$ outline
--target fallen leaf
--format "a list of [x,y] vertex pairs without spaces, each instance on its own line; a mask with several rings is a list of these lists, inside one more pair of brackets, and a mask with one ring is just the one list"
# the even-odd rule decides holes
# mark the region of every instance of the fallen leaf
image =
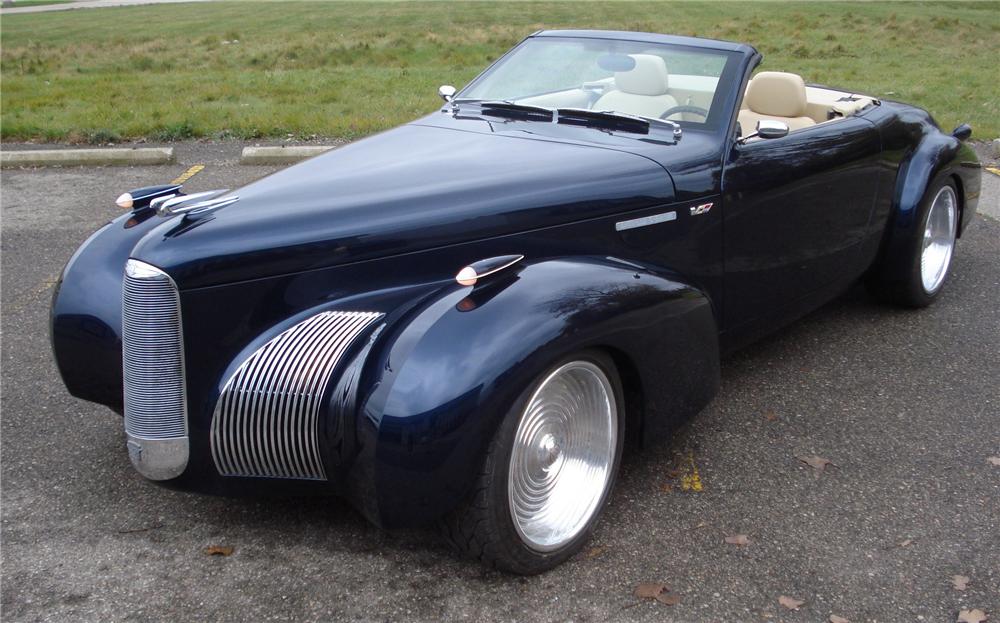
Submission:
[[778,420],[778,415],[773,411],[769,410],[764,413],[764,419],[770,422],[774,422],[774,421]]
[[655,599],[662,593],[670,590],[665,584],[659,583],[641,583],[634,590],[634,596],[644,599]]
[[704,487],[695,461],[693,451],[688,453],[688,467],[681,479],[681,490],[695,493],[703,491]]
[[787,609],[792,610],[797,610],[806,602],[794,598],[782,595],[778,600],[779,604]]
[[207,555],[218,556],[230,556],[234,551],[234,547],[230,546],[209,546],[204,549],[204,553]]
[[681,601],[681,596],[671,593],[664,592],[656,596],[655,599],[659,602],[666,605],[671,606],[678,605]]
[[726,543],[739,546],[744,546],[748,545],[749,541],[747,535],[743,534],[737,534],[732,536],[728,536],[724,539]]
[[660,487],[660,491],[663,493],[672,493],[673,491],[673,485],[669,484],[662,484]]
[[593,547],[587,552],[586,557],[590,559],[597,557],[605,551],[605,549],[602,545]]
[[960,611],[957,619],[958,623],[982,623],[988,619],[987,613],[979,609],[973,609],[971,610],[962,610]]
[[898,543],[897,542],[897,547],[906,547],[912,544],[913,543],[913,539],[906,539]]
[[992,465],[995,466],[1000,467],[1000,456],[992,456],[987,458],[987,462]]
[[839,616],[831,614],[829,618],[829,623],[851,623],[847,619]]
[[675,479],[679,477],[682,473],[682,469],[677,467],[667,470],[667,477],[671,479]]
[[971,578],[961,575],[953,575],[952,578],[952,582],[954,589],[961,591],[966,590],[968,584]]
[[701,521],[703,522],[700,522],[692,528],[690,529],[695,530],[700,529],[708,526],[707,522]]
[[818,471],[823,471],[827,465],[832,465],[833,463],[829,460],[815,455],[813,456],[797,456],[796,458],[800,461],[812,467]]

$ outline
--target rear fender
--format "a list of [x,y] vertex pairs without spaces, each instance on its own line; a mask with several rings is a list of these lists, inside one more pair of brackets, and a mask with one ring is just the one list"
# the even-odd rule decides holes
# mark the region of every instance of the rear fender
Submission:
[[882,246],[882,259],[878,264],[882,280],[890,282],[901,282],[907,279],[911,267],[907,251],[915,229],[920,226],[919,219],[920,205],[930,185],[939,179],[949,178],[957,185],[961,207],[960,235],[974,216],[979,197],[981,169],[974,151],[967,145],[953,136],[943,133],[930,123],[925,123],[920,126],[925,129],[915,149],[909,152],[900,164],[893,193],[892,207]]
[[486,449],[500,422],[517,398],[545,369],[563,357],[586,348],[604,348],[636,371],[643,410],[634,421],[644,440],[653,440],[669,430],[671,421],[696,413],[712,398],[719,384],[719,358],[717,329],[709,300],[705,294],[678,278],[620,260],[587,257],[556,259],[515,266],[473,287],[449,286],[386,332],[365,367],[377,371],[358,408],[359,470],[370,477],[361,500],[365,514],[385,526],[430,522],[444,514],[468,492],[480,468]]

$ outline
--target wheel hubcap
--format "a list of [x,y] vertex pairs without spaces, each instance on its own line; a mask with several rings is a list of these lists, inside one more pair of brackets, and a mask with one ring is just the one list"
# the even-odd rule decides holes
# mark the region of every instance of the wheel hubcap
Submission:
[[957,224],[957,200],[951,187],[945,186],[936,195],[929,211],[924,232],[920,267],[923,289],[929,294],[936,292],[941,285],[947,273],[954,246]]
[[598,509],[610,479],[617,443],[617,408],[612,387],[605,373],[595,364],[585,361],[574,361],[560,367],[547,377],[531,397],[521,417],[514,439],[509,471],[508,495],[513,523],[523,542],[533,550],[552,551],[564,546],[582,532]]

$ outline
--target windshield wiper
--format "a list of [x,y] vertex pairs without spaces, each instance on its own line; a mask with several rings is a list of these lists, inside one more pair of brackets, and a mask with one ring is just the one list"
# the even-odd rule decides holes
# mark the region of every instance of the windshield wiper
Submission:
[[655,126],[670,129],[675,140],[679,140],[682,133],[681,127],[673,121],[662,119],[645,117],[616,111],[607,110],[603,111],[574,108],[561,108],[556,110],[558,122],[574,125],[601,125],[614,129],[644,134],[648,134],[651,127]]
[[640,117],[623,113],[576,108],[561,108],[557,110],[559,122],[575,125],[589,125],[593,124],[615,126],[619,126],[623,129],[630,129],[635,132],[648,133],[650,126],[649,121]]
[[554,109],[541,106],[519,103],[508,100],[488,100],[469,98],[463,98],[450,101],[452,113],[457,115],[461,105],[465,104],[478,107],[483,115],[531,121],[551,122],[588,127],[595,127],[649,135],[650,127],[664,128],[671,131],[675,142],[681,138],[682,130],[678,123],[668,120],[647,117],[611,110],[595,110],[579,108],[564,108]]
[[535,105],[521,104],[506,100],[459,99],[451,102],[454,111],[462,104],[469,104],[479,106],[484,114],[500,117],[552,122],[554,113],[553,109]]

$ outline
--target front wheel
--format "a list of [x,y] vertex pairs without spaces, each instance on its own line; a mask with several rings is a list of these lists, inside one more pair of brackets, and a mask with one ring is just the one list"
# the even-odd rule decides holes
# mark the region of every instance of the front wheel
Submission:
[[913,231],[905,251],[908,271],[904,281],[889,283],[879,278],[877,266],[867,282],[870,292],[897,304],[912,307],[923,307],[929,305],[939,294],[948,276],[955,247],[960,216],[959,203],[954,184],[950,181],[940,181],[929,187],[920,205],[918,216],[920,225]]
[[583,351],[552,366],[527,388],[506,415],[488,449],[484,464],[470,497],[442,523],[443,533],[461,552],[503,570],[521,574],[536,574],[557,566],[582,548],[612,489],[621,456],[624,418],[621,382],[611,359],[599,351]]

